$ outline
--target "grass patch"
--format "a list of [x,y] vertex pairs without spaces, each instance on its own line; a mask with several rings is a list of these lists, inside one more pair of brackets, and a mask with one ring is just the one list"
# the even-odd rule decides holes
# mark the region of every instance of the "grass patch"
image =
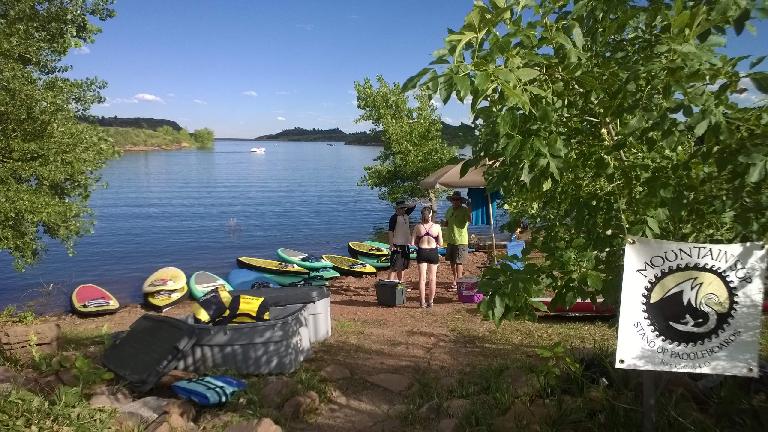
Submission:
[[31,310],[17,311],[16,307],[12,305],[5,307],[0,314],[0,324],[13,324],[30,325],[34,323],[38,318],[35,313]]
[[63,330],[61,336],[60,342],[62,351],[81,351],[96,347],[103,349],[107,347],[111,342],[112,338],[109,324],[105,324],[99,329],[90,329],[80,330],[75,328]]
[[361,323],[357,321],[351,320],[333,320],[333,331],[337,333],[340,337],[353,336],[357,336],[361,335],[365,333],[365,326]]
[[60,387],[54,395],[48,398],[37,395],[24,390],[13,389],[8,393],[0,397],[0,423],[3,431],[64,431],[85,432],[109,430],[114,416],[114,411],[103,409],[94,409],[85,401],[79,389]]

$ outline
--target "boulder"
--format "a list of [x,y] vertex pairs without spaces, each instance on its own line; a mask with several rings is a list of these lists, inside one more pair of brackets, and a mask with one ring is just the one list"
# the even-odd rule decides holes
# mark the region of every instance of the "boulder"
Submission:
[[260,399],[265,407],[276,408],[284,404],[284,403],[288,398],[297,393],[298,387],[296,383],[289,378],[281,376],[268,378],[266,383],[260,392]]
[[459,432],[459,423],[457,419],[450,418],[448,419],[444,419],[440,421],[437,427],[438,432]]
[[190,372],[178,370],[172,370],[160,379],[157,386],[164,388],[168,388],[174,383],[181,380],[190,379],[194,379],[198,377],[197,374]]
[[153,396],[149,396],[129,403],[118,408],[120,412],[129,413],[134,413],[142,417],[143,420],[148,423],[153,422],[159,417],[165,413],[165,407],[169,400],[162,398]]
[[81,381],[79,376],[71,369],[63,369],[58,371],[56,375],[63,385],[71,387],[76,387],[80,385]]
[[387,373],[384,373],[364,378],[368,381],[372,383],[396,393],[401,393],[409,389],[413,382],[412,378],[404,375]]
[[257,421],[240,422],[232,425],[225,429],[225,432],[282,432],[282,428],[274,423],[270,418],[262,418]]
[[349,370],[342,366],[338,365],[330,365],[321,370],[320,374],[326,378],[331,381],[336,381],[348,378],[352,376]]
[[466,399],[450,399],[444,403],[444,408],[449,417],[454,418],[458,418],[462,417],[465,412],[469,409],[471,405],[471,401]]
[[114,428],[118,431],[130,431],[143,430],[144,419],[137,414],[133,413],[119,413],[113,421]]
[[41,354],[55,354],[58,350],[59,342],[61,331],[59,324],[47,323],[48,324],[25,325],[14,326],[3,329],[0,333],[0,348],[5,354],[22,359],[30,359],[34,353]]
[[179,416],[174,414],[163,414],[153,421],[144,431],[147,432],[196,432],[199,430],[195,424],[187,422],[187,421]]
[[539,385],[535,376],[525,371],[514,369],[516,370],[510,370],[506,377],[510,382],[510,396],[514,398],[520,397],[531,396],[539,391]]
[[196,414],[195,408],[190,401],[182,400],[178,400],[174,399],[168,401],[164,407],[164,412],[172,416],[176,416],[182,418],[186,422],[193,422]]
[[292,419],[303,418],[309,413],[319,408],[319,397],[315,392],[310,391],[302,395],[296,396],[288,400],[284,405],[281,411],[281,415],[285,418]]
[[133,399],[128,391],[121,387],[111,387],[104,385],[93,387],[90,391],[92,395],[88,402],[91,407],[112,407],[118,409],[123,406],[132,403]]

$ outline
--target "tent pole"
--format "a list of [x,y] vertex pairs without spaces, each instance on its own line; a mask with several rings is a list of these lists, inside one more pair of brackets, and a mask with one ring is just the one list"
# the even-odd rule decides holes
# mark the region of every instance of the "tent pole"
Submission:
[[490,224],[492,243],[492,261],[495,266],[497,264],[496,251],[496,245],[494,227],[494,219],[493,208],[491,200],[490,195],[487,188],[485,188],[486,195],[488,202],[489,215],[490,219]]

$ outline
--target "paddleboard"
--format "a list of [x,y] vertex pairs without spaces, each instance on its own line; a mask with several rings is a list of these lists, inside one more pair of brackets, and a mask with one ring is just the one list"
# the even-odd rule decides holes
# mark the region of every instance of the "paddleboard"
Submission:
[[309,272],[307,269],[300,267],[295,264],[271,260],[249,257],[240,257],[236,260],[238,267],[258,271],[280,274],[304,276],[309,276]]
[[209,291],[222,287],[228,291],[233,289],[227,281],[211,273],[203,271],[193,273],[189,280],[189,290],[192,297],[197,300]]
[[281,248],[277,250],[277,254],[280,259],[286,262],[294,264],[306,269],[313,270],[325,268],[331,268],[332,264],[319,257],[312,256],[302,252],[285,248]]
[[89,284],[84,284],[76,287],[71,296],[71,302],[73,310],[76,314],[85,315],[97,315],[108,314],[116,312],[119,307],[119,303],[112,294],[97,285]]
[[281,286],[271,279],[267,277],[262,273],[246,269],[234,269],[228,274],[227,279],[231,287],[235,290],[244,290],[251,289],[254,283],[259,283],[264,288],[276,288]]
[[390,252],[388,246],[384,247],[377,246],[369,244],[362,242],[353,242],[348,242],[348,251],[351,256],[362,256],[381,257],[388,256]]
[[323,255],[322,258],[332,263],[335,270],[342,274],[358,276],[376,275],[376,269],[367,263],[352,258],[336,255]]
[[[363,243],[378,247],[387,249],[389,252],[389,244],[381,242],[373,241],[364,241]],[[416,259],[416,253],[417,249],[416,246],[409,246],[409,257],[412,261]]]
[[377,269],[385,269],[390,267],[391,265],[389,256],[376,258],[372,257],[362,256],[357,257],[358,260],[368,264]]
[[182,288],[186,288],[187,279],[184,273],[180,269],[173,267],[165,267],[156,271],[147,278],[143,284],[142,289],[145,294],[161,291],[171,291],[178,290]]
[[148,307],[159,312],[163,312],[183,301],[186,297],[188,293],[188,289],[185,284],[181,289],[171,290],[156,291],[145,294],[145,302]]

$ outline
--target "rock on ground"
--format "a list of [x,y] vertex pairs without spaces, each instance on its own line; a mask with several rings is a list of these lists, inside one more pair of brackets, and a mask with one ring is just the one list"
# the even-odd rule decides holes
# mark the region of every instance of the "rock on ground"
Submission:
[[410,388],[413,382],[412,378],[399,374],[384,373],[364,378],[368,381],[396,393],[401,393]]
[[329,365],[323,369],[320,373],[323,376],[332,381],[336,381],[347,378],[351,377],[350,371],[344,367],[339,365]]
[[298,388],[297,384],[289,378],[281,376],[268,378],[265,386],[260,390],[260,399],[265,407],[276,408],[282,405],[289,397],[297,392]]
[[257,421],[251,421],[238,423],[230,426],[224,432],[282,432],[282,428],[274,423],[270,418],[262,418]]

